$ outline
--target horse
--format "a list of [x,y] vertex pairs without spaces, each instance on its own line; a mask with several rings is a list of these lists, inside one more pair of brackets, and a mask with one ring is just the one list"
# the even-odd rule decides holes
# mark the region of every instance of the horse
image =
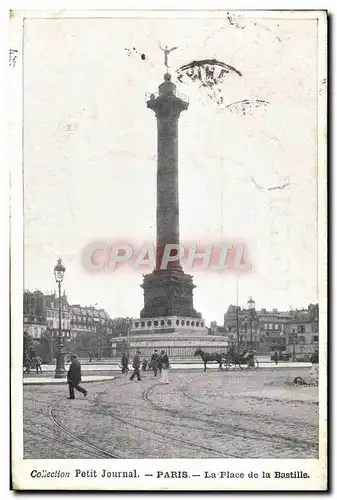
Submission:
[[202,360],[204,363],[204,372],[206,372],[207,367],[207,363],[210,361],[215,361],[219,363],[219,369],[223,370],[222,365],[222,358],[221,354],[217,353],[211,353],[205,352],[201,349],[197,349],[194,354],[194,356],[200,356]]

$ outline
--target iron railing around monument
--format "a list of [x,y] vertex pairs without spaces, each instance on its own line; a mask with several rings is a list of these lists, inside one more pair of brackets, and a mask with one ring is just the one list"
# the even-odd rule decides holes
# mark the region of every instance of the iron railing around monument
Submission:
[[[150,92],[145,93],[145,101],[147,102],[151,100],[157,99],[159,96],[159,91],[158,91],[154,93],[148,93]],[[189,103],[189,97],[182,93],[176,90],[175,95],[178,98],[187,103]]]
[[[198,346],[182,346],[178,347],[170,346],[160,346],[156,348],[159,350],[164,350],[168,354],[169,358],[174,359],[189,359],[194,358],[194,353]],[[129,356],[134,356],[137,351],[141,350],[141,358],[150,358],[153,353],[153,347],[132,346],[128,350]],[[214,352],[223,353],[227,348],[223,345],[212,345],[212,349],[201,346],[201,349],[204,349],[209,352]]]

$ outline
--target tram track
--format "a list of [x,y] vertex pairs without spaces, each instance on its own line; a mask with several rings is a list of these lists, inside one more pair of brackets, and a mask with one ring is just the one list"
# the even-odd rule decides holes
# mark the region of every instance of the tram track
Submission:
[[[52,400],[42,401],[34,398],[30,398],[28,393],[24,400],[35,404],[37,410],[40,406],[40,416],[48,419],[54,426],[50,429],[54,432],[58,429],[61,435],[55,438],[47,436],[48,430],[42,435],[34,430],[26,430],[32,435],[39,436],[46,441],[54,441],[58,444],[92,456],[94,458],[108,458],[112,459],[125,458],[112,451],[111,452],[96,445],[75,432],[62,422],[65,416],[64,412],[70,411],[68,416],[80,412],[76,418],[81,419],[81,411],[86,412],[88,416],[92,410],[98,418],[101,412],[123,425],[119,428],[118,424],[105,424],[105,418],[101,416],[102,426],[107,426],[111,435],[118,437],[120,432],[127,444],[132,435],[132,430],[128,431],[125,425],[149,434],[149,442],[152,434],[154,440],[167,441],[180,444],[182,448],[192,448],[196,450],[204,450],[210,458],[247,458],[247,453],[242,449],[243,443],[247,441],[247,448],[254,447],[253,441],[264,443],[270,448],[273,443],[277,441],[280,449],[284,452],[291,448],[301,450],[302,454],[308,451],[312,452],[315,447],[315,443],[297,439],[249,429],[211,420],[212,415],[192,415],[193,407],[184,412],[182,403],[179,409],[165,408],[160,402],[154,401],[150,398],[150,394],[158,384],[152,382],[151,386],[146,388],[138,386],[136,390],[137,397],[134,401],[139,403],[139,398],[159,412],[164,412],[177,418],[175,423],[173,419],[162,419],[158,412],[159,419],[151,419],[153,412],[147,416],[145,406],[145,416],[142,412],[143,405],[141,405],[139,416],[137,410],[128,409],[127,397],[128,391],[121,399],[118,392],[117,399],[109,393],[124,386],[135,385],[125,377],[107,385],[106,381],[97,383],[93,388],[92,396],[85,399],[79,398],[77,403],[69,402],[65,405],[58,405],[66,396],[58,397]],[[235,410],[213,408],[222,415],[232,414],[252,420],[257,419],[246,412]],[[196,440],[203,439],[199,445],[192,440],[184,439],[184,430],[181,430],[182,435],[180,439],[179,427],[184,427],[191,430],[191,437],[194,434]],[[182,393],[184,397],[196,402],[207,406],[205,402],[188,393],[187,388],[183,387]],[[230,450],[226,451],[226,436],[233,436],[237,441],[236,448],[231,446]],[[272,417],[257,416],[262,424],[270,419],[274,424],[288,422]],[[217,449],[216,438],[221,438],[221,447],[224,446],[224,451]],[[121,405],[121,412],[115,412],[111,405]],[[35,409],[27,403],[27,410],[34,413]],[[134,434],[134,440],[139,443],[139,432]],[[153,429],[153,424],[165,426],[165,431],[159,427]],[[104,390],[100,393],[97,385],[105,385]],[[178,435],[171,435],[171,429],[166,426],[172,427],[172,434],[178,432]],[[194,420],[198,425],[190,425]],[[213,441],[208,443],[206,436]],[[83,412],[83,419],[88,418]],[[88,400],[89,406],[83,402]],[[126,417],[121,413],[129,413]],[[93,406],[97,407],[96,414]],[[68,437],[63,438],[62,433]],[[304,425],[299,420],[299,425]],[[135,449],[137,457],[137,445]],[[104,399],[111,399],[105,402]],[[293,425],[297,424],[296,420]]]
[[156,384],[146,390],[143,395],[145,400],[153,407],[157,410],[166,412],[178,418],[186,418],[194,421],[201,422],[209,426],[215,427],[223,429],[222,434],[238,438],[244,438],[245,440],[249,440],[261,442],[262,440],[269,443],[274,443],[276,438],[279,442],[283,442],[288,447],[297,446],[306,449],[310,448],[310,450],[317,447],[311,442],[295,438],[285,437],[281,435],[265,433],[265,432],[243,428],[236,425],[224,424],[220,422],[214,422],[213,420],[203,419],[193,415],[189,415],[178,410],[169,409],[157,404],[149,398],[149,394],[157,384]]
[[43,439],[46,440],[52,441],[53,443],[65,445],[65,446],[80,452],[83,453],[83,452],[96,458],[102,458],[101,456],[96,453],[92,451],[86,450],[80,447],[67,442],[66,440],[60,439],[55,439],[55,437],[51,436],[47,436],[38,432],[33,431],[27,428],[24,432]]
[[50,418],[56,427],[57,427],[70,436],[74,439],[81,442],[84,445],[89,447],[96,451],[100,456],[100,458],[105,458],[118,459],[123,457],[115,453],[111,453],[107,451],[88,441],[82,437],[72,431],[68,428],[63,425],[57,418],[53,409],[54,404],[64,398],[57,398],[50,404],[49,409],[49,414]]
[[[199,444],[193,443],[184,439],[169,435],[166,433],[161,432],[151,429],[149,429],[141,425],[133,423],[117,414],[108,410],[104,405],[100,404],[102,411],[111,417],[121,422],[134,428],[137,428],[141,430],[149,433],[153,435],[157,436],[162,439],[178,442],[193,448],[197,448],[208,452],[215,453],[223,457],[239,458],[237,455],[226,453],[211,447],[206,446]],[[136,416],[132,418],[137,418]]]
[[[224,415],[230,414],[235,415],[249,419],[253,420],[258,420],[264,423],[267,421],[270,421],[274,423],[285,423],[289,424],[296,426],[309,427],[307,428],[317,429],[317,425],[308,424],[304,422],[297,419],[285,419],[273,417],[265,415],[256,414],[255,413],[253,417],[250,412],[246,412],[237,410],[219,408],[213,405],[212,408],[218,410],[219,414]],[[209,407],[208,403],[193,396],[184,388],[182,391],[185,397],[205,406]],[[245,399],[243,398],[236,398],[239,399]]]
[[[86,449],[83,447],[77,446],[58,436],[47,436],[30,429],[25,429],[26,432],[32,435],[36,435],[46,440],[49,440],[56,443],[61,444],[96,458],[100,458],[119,459],[124,457],[120,455],[103,449],[80,436],[71,430],[58,420],[57,416],[53,407],[58,402],[62,401],[65,398],[61,397],[55,398],[51,401],[43,401],[25,396],[23,400],[39,405],[46,405],[42,408],[25,408],[30,412],[42,416],[48,416],[54,427],[49,428],[47,424],[39,422],[40,427],[42,425],[47,429],[53,432],[57,429],[69,436],[76,441],[82,442],[83,446],[91,448],[90,450]],[[127,384],[127,382],[123,381],[120,383],[114,384],[113,388],[118,388]],[[79,410],[89,411],[87,409],[77,408],[77,412]],[[107,381],[99,382],[96,384],[100,385]],[[95,403],[95,399],[90,401]]]

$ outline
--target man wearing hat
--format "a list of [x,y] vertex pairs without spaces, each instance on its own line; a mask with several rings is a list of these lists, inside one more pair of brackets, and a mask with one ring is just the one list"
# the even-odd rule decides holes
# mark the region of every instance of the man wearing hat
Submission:
[[141,363],[140,362],[140,356],[141,352],[139,351],[137,351],[137,352],[133,359],[133,365],[132,365],[134,370],[130,378],[130,380],[133,380],[135,376],[137,376],[137,380],[141,380],[140,373],[140,371],[139,371]]
[[74,354],[70,356],[71,363],[67,375],[67,379],[69,387],[69,399],[75,399],[74,390],[75,389],[80,392],[86,397],[88,391],[80,386],[78,385],[81,381],[81,365],[75,354]]
[[160,356],[156,348],[154,351],[154,352],[151,357],[151,367],[153,370],[155,378],[157,375],[159,362],[159,358]]

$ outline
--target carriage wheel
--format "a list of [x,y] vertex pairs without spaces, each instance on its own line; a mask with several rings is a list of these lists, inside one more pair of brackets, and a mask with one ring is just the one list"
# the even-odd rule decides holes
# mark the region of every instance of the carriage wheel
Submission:
[[247,365],[247,369],[255,370],[259,367],[259,363],[256,357],[253,357],[252,361],[253,362]]
[[229,371],[232,365],[231,364],[229,361],[224,361],[223,364],[223,368],[225,371]]

